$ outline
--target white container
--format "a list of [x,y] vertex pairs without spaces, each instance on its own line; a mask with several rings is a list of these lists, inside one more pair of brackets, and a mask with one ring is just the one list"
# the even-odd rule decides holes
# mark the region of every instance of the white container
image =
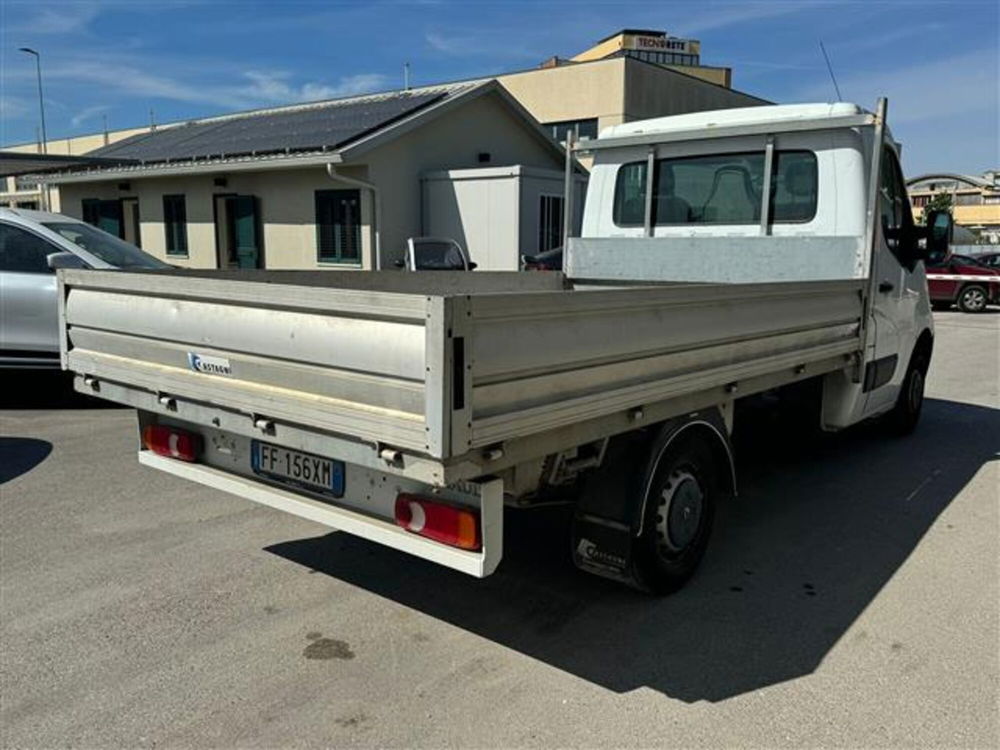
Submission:
[[[564,175],[561,171],[514,165],[515,166],[432,171],[422,176],[422,235],[453,238],[468,250],[471,259],[483,270],[520,270],[522,254],[532,255],[561,244]],[[583,175],[576,177],[574,234],[579,230],[586,179]]]

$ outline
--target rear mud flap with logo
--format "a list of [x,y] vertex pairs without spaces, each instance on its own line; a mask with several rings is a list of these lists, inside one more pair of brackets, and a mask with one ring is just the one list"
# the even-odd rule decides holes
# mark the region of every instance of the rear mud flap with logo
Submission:
[[630,573],[633,539],[629,528],[597,517],[577,517],[574,526],[574,538],[573,561],[577,567],[587,572],[631,584],[633,579]]
[[574,519],[572,549],[574,564],[581,570],[636,586],[632,563],[641,510],[641,481],[649,455],[650,436],[642,431],[614,438],[608,447],[602,467],[586,477]]

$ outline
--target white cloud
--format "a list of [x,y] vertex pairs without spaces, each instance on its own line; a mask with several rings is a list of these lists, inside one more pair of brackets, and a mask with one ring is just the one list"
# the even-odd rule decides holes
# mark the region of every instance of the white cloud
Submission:
[[[846,75],[837,75],[844,98],[872,108],[877,97],[886,96],[889,100],[889,120],[896,125],[931,119],[946,115],[956,118],[974,113],[983,113],[995,123],[1000,102],[1000,92],[995,84],[998,65],[998,51],[994,48],[970,51],[953,57],[912,64],[889,70],[875,71],[854,70]],[[830,85],[827,81],[817,82],[799,92],[797,100],[824,100],[830,97]]]
[[0,110],[3,113],[4,119],[11,119],[20,117],[30,112],[32,108],[28,101],[20,97],[14,96],[8,94],[0,95]]
[[57,6],[44,6],[36,10],[33,15],[21,22],[8,27],[6,32],[10,35],[53,35],[78,33],[84,31],[100,12],[100,8],[95,3],[81,2],[74,3],[63,3]]
[[802,0],[795,2],[773,0],[769,2],[712,2],[700,3],[701,12],[683,16],[676,26],[670,27],[670,32],[682,36],[690,36],[717,29],[800,12],[813,9],[829,3],[823,2],[806,2]]
[[249,100],[271,103],[283,103],[322,100],[371,92],[386,86],[386,76],[372,73],[354,75],[341,78],[339,82],[333,85],[317,82],[310,82],[297,86],[289,82],[290,77],[287,73],[275,72],[249,71],[243,74],[252,82],[238,91]]
[[429,31],[425,33],[425,41],[432,50],[447,55],[465,58],[476,57],[490,57],[510,59],[527,59],[540,60],[546,55],[524,45],[523,40],[530,34],[503,29],[490,33],[477,29],[471,30]]
[[[153,62],[118,59],[113,62],[106,60],[78,60],[52,66],[46,71],[46,79],[86,85],[99,90],[104,97],[119,95],[143,101],[161,99],[192,104],[211,105],[219,109],[244,109],[267,105],[275,105],[354,95],[373,91],[385,86],[388,80],[382,74],[369,73],[346,76],[333,83],[319,81],[295,82],[291,74],[281,71],[254,70],[241,72],[217,72],[215,81],[205,81],[203,67],[178,70],[173,77],[148,71]],[[100,112],[99,108],[91,107],[74,117],[73,125]]]
[[[997,166],[1000,161],[1000,137],[997,114],[1000,109],[1000,92],[996,86],[999,52],[993,47],[887,70],[867,72],[855,71],[837,77],[845,99],[872,108],[880,95],[888,97],[888,120],[894,137],[903,144],[903,159],[908,173],[915,174],[936,170],[978,173]],[[791,99],[800,101],[828,101],[832,92],[829,82],[817,79],[815,83],[798,91]]]
[[85,108],[71,117],[71,126],[78,127],[83,123],[103,113],[108,111],[111,107],[107,105],[98,105]]

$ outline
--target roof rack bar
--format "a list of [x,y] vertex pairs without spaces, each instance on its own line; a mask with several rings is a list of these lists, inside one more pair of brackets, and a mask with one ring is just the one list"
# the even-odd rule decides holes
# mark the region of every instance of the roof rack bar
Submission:
[[652,132],[617,137],[599,138],[595,140],[582,141],[573,148],[578,152],[589,152],[606,149],[666,143],[715,139],[725,137],[734,137],[769,134],[870,126],[875,123],[875,115],[868,113],[863,114],[790,120],[778,122],[766,122],[715,126],[711,125],[698,129]]

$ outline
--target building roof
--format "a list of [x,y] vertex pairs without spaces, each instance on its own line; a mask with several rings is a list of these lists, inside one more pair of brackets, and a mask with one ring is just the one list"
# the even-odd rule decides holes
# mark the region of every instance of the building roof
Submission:
[[653,37],[666,37],[666,32],[662,30],[640,29],[623,28],[597,41],[595,46],[618,36],[625,35],[637,35]]
[[971,188],[994,188],[995,184],[985,177],[952,173],[929,173],[908,179],[906,183],[909,188],[923,182],[940,181],[953,181],[966,184]]
[[468,90],[470,84],[454,86],[443,86],[334,100],[310,105],[298,105],[204,119],[175,127],[140,134],[89,152],[88,156],[110,159],[127,159],[147,164],[161,162],[334,150],[429,106]]
[[120,159],[104,160],[87,156],[52,155],[35,153],[27,153],[8,151],[0,151],[0,178],[28,174],[33,174],[72,167],[95,167],[121,164],[124,160]]
[[95,170],[64,171],[44,180],[56,184],[150,176],[171,176],[195,173],[242,171],[347,163],[453,109],[483,95],[497,96],[552,155],[557,164],[565,159],[564,149],[496,79],[483,79],[464,82],[243,113],[201,120],[166,130],[141,134],[91,152],[107,164],[119,157],[128,164]]
[[714,127],[727,127],[783,123],[789,123],[799,120],[831,119],[861,114],[865,111],[857,105],[848,103],[812,103],[810,104],[766,105],[706,111],[655,118],[612,126],[601,131],[600,138],[613,138],[650,133],[684,130],[698,130]]

